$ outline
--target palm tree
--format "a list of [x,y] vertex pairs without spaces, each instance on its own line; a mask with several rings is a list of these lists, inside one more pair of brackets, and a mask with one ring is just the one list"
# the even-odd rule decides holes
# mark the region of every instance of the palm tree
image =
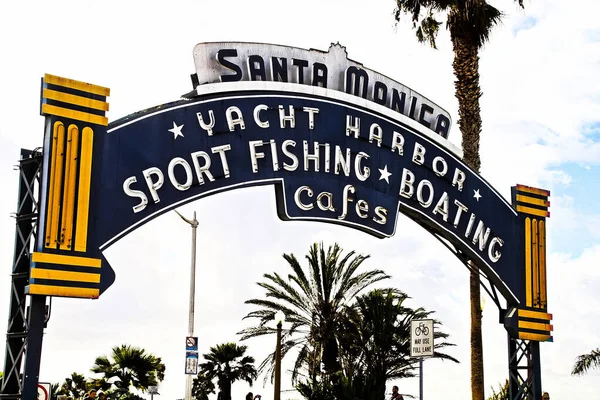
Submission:
[[66,395],[75,398],[80,398],[86,393],[88,389],[88,385],[86,379],[84,375],[73,372],[70,377],[67,377],[64,382],[59,389],[58,394],[62,395]]
[[105,392],[107,400],[146,400],[145,398],[133,393],[121,393],[117,390],[110,390],[106,392]]
[[[359,297],[354,305],[348,308],[346,321],[343,328],[344,335],[341,344],[340,354],[344,354],[343,370],[347,384],[352,386],[344,388],[347,393],[338,393],[338,397],[348,397],[366,399],[381,400],[385,399],[385,387],[388,380],[413,377],[418,366],[418,360],[410,357],[411,320],[429,319],[433,313],[422,308],[413,309],[403,304],[409,298],[406,294],[396,289],[387,289],[377,289]],[[446,341],[449,335],[441,331],[441,323],[434,320],[434,358],[459,362],[454,358],[441,352],[443,348],[454,345]]]
[[[57,398],[57,397],[60,393],[61,387],[59,383],[53,383],[55,384],[51,384],[51,388],[50,393],[51,391],[50,398],[53,400]],[[1,379],[1,375],[0,377]]]
[[[455,85],[455,95],[459,104],[459,125],[462,137],[463,159],[467,165],[479,173],[481,164],[479,153],[480,134],[482,125],[481,121],[479,99],[482,95],[479,83],[479,51],[489,39],[492,29],[501,21],[502,13],[485,0],[396,0],[395,21],[399,21],[402,14],[410,14],[418,41],[427,43],[436,49],[436,37],[442,22],[437,18],[444,17],[449,30],[454,52],[453,70],[456,78]],[[471,347],[471,379],[472,399],[484,400],[483,357],[481,330],[480,287],[479,270],[473,263],[469,263],[471,271],[470,278]],[[524,7],[523,0],[515,0],[520,7]]]
[[[203,356],[206,361],[200,365],[200,373],[197,379],[198,380],[197,389],[201,383],[202,376],[212,382],[216,378],[219,391],[218,400],[231,400],[231,385],[236,381],[243,380],[252,385],[253,381],[257,378],[257,371],[254,365],[255,361],[253,357],[245,355],[248,346],[239,346],[234,343],[230,342],[215,346],[210,348],[210,353]],[[206,384],[204,386],[210,389],[210,385]],[[211,389],[214,391],[214,384]]]
[[[296,383],[300,369],[304,366],[308,369],[309,382],[316,385],[320,376],[332,377],[341,369],[338,351],[339,328],[346,305],[350,304],[361,291],[370,285],[388,277],[382,270],[358,272],[359,267],[369,256],[357,255],[352,251],[343,256],[343,250],[337,243],[325,250],[324,245],[315,243],[311,246],[307,258],[309,271],[305,271],[293,254],[282,255],[292,270],[285,278],[276,273],[265,274],[263,282],[257,284],[266,290],[265,299],[251,299],[244,303],[259,306],[258,310],[250,312],[245,318],[255,318],[259,320],[257,326],[245,329],[241,332],[243,340],[254,337],[277,333],[272,324],[276,311],[282,311],[285,315],[286,322],[291,327],[283,331],[281,353],[283,358],[291,348],[296,348],[298,352],[291,380]],[[259,366],[259,372],[268,367],[272,377],[274,367],[275,353],[271,353]]]
[[105,377],[97,379],[98,378],[92,378],[91,382],[87,384],[88,388],[93,388],[99,391],[100,390],[107,392],[112,388],[113,384],[106,379]]
[[598,349],[592,350],[589,354],[585,354],[578,356],[575,364],[572,370],[572,375],[582,375],[586,373],[591,369],[596,368],[600,368],[600,348],[596,348]]
[[490,400],[508,400],[509,398],[509,383],[508,379],[502,384],[501,384],[497,392],[492,387],[492,395],[487,399]]
[[211,379],[208,378],[204,372],[200,372],[197,376],[193,381],[192,392],[192,398],[195,400],[208,400],[208,395],[215,393],[215,386]]
[[128,345],[115,346],[112,350],[112,360],[105,356],[97,357],[91,370],[92,372],[102,374],[104,379],[116,387],[115,392],[119,395],[128,394],[131,386],[144,392],[148,390],[149,386],[155,386],[164,379],[165,367],[160,357],[148,353],[143,349]]

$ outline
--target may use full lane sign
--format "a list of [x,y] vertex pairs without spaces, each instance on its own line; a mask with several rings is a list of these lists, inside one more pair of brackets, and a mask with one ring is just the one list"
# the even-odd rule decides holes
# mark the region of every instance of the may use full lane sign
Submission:
[[410,356],[415,358],[430,357],[434,355],[434,345],[433,322],[430,318],[425,320],[411,320],[411,337]]

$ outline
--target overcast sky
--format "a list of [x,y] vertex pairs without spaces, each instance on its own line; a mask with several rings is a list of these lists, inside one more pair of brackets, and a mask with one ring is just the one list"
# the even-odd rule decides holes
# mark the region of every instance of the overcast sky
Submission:
[[[253,41],[327,50],[332,41],[346,46],[349,57],[416,90],[450,112],[454,122],[449,140],[460,147],[451,50],[446,29],[440,31],[438,51],[417,43],[408,23],[393,28],[394,1],[217,1],[57,1],[7,2],[0,12],[0,183],[5,195],[0,198],[0,259],[4,273],[0,273],[0,330],[6,330],[15,221],[8,215],[16,209],[17,172],[12,170],[22,148],[31,149],[42,145],[44,119],[39,114],[40,79],[46,72],[111,88],[109,119],[113,121],[130,113],[174,100],[191,89],[190,74],[194,72],[192,50],[196,43],[214,41]],[[542,387],[556,399],[597,397],[599,371],[583,377],[569,376],[575,357],[599,346],[600,243],[600,31],[597,20],[600,4],[596,0],[528,1],[523,12],[512,1],[493,1],[507,15],[481,53],[482,175],[508,199],[511,187],[517,183],[551,189],[551,217],[548,222],[548,305],[554,317],[554,343],[541,343]],[[255,283],[267,272],[288,272],[281,254],[289,251],[302,258],[313,241],[338,242],[346,249],[372,255],[365,267],[383,269],[393,277],[391,283],[412,296],[410,304],[434,310],[457,347],[449,351],[461,364],[426,360],[423,386],[427,398],[465,399],[470,397],[468,271],[435,238],[401,215],[395,237],[381,240],[348,228],[310,222],[281,222],[277,217],[272,186],[231,191],[182,206],[180,211],[189,217],[196,210],[200,219],[195,329],[202,353],[218,343],[240,339],[235,334],[249,324],[241,318],[253,309],[243,302],[262,293]],[[140,346],[161,357],[166,364],[166,378],[160,387],[161,399],[184,398],[184,344],[188,319],[190,229],[172,211],[128,235],[105,252],[117,275],[115,284],[98,300],[55,299],[44,339],[40,381],[61,382],[73,371],[88,374],[95,357],[124,342]],[[507,338],[494,303],[488,299],[483,313],[485,388],[496,387],[507,378]],[[273,349],[275,338],[247,341],[248,351],[259,362]],[[418,378],[398,382],[401,392],[418,396]],[[233,385],[233,398],[239,400],[250,389],[244,382]],[[251,390],[272,399],[272,386],[263,387],[261,378]],[[282,389],[291,389],[289,374],[284,371]],[[287,392],[283,399],[299,397]]]

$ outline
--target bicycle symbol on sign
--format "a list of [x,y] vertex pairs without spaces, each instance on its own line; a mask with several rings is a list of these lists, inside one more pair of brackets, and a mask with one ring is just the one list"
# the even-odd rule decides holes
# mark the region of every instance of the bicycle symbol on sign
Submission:
[[425,336],[427,336],[429,333],[429,328],[424,324],[426,323],[421,322],[415,329],[415,335],[420,337],[421,333]]

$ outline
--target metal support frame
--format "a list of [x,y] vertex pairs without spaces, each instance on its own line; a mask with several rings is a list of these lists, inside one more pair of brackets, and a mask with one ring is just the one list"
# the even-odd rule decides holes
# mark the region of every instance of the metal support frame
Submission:
[[[13,264],[11,278],[9,313],[7,330],[4,369],[4,377],[0,385],[0,399],[10,400],[19,399],[26,395],[24,388],[28,379],[35,392],[30,392],[25,398],[36,399],[42,338],[46,315],[45,296],[32,296],[28,305],[24,287],[28,284],[31,254],[36,239],[39,205],[39,192],[42,163],[42,155],[40,151],[21,149],[21,158],[17,167],[19,171],[19,181],[17,210],[14,215],[16,222],[16,229]],[[25,358],[25,375],[21,371],[23,358]]]
[[514,338],[509,335],[508,340],[509,376],[509,400],[536,400],[541,399],[541,368],[539,342],[535,341],[531,341]]

